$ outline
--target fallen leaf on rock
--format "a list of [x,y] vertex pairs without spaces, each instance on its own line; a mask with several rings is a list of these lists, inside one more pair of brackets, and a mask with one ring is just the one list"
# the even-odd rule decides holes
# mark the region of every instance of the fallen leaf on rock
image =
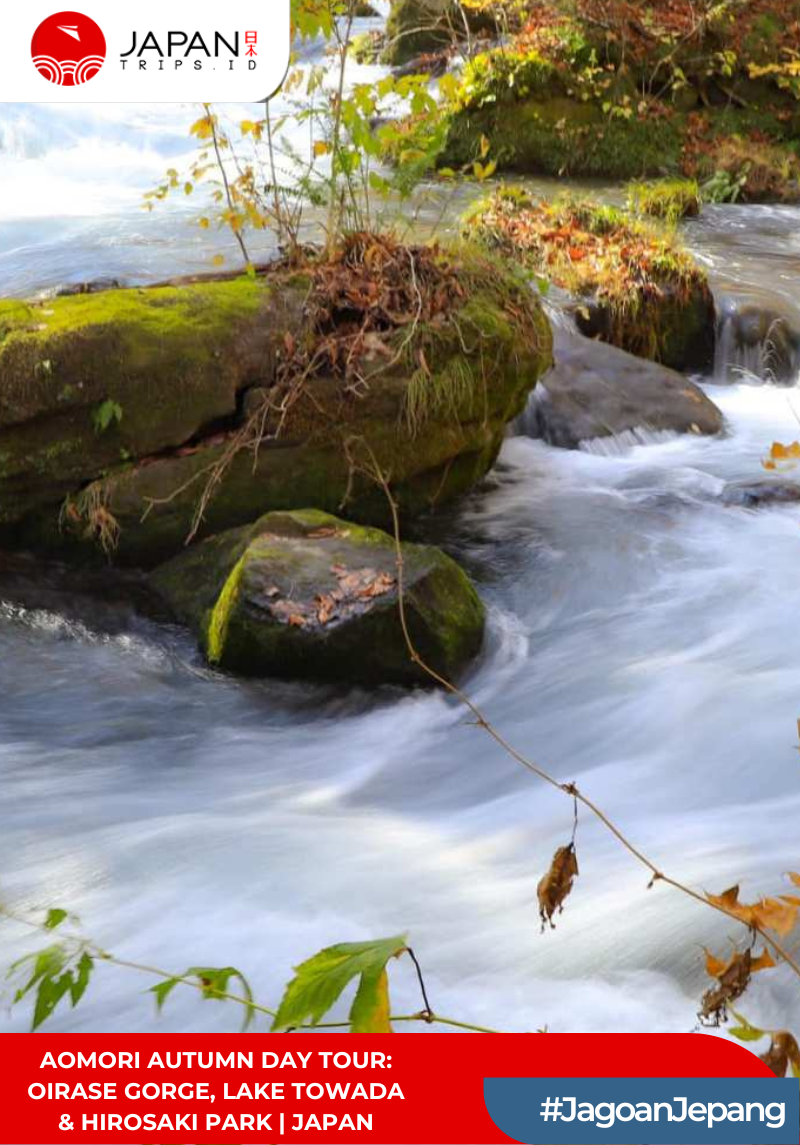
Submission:
[[332,594],[324,594],[316,596],[317,612],[317,620],[322,625],[327,624],[337,613],[337,602]]
[[395,577],[387,573],[382,573],[375,577],[373,581],[365,586],[361,591],[362,596],[370,598],[383,595],[392,590],[395,584]]
[[322,539],[334,537],[346,537],[349,533],[345,530],[341,530],[331,526],[324,526],[311,531],[306,534],[309,539]]

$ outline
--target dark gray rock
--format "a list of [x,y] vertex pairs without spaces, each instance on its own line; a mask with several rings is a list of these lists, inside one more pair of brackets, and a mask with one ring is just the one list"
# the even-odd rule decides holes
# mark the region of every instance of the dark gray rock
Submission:
[[763,480],[750,483],[731,483],[726,485],[721,495],[721,499],[725,504],[750,508],[754,508],[771,505],[796,503],[800,501],[800,484],[773,480]]
[[681,375],[654,362],[637,358],[606,343],[591,340],[566,330],[555,328],[554,365],[536,388],[517,426],[522,432],[563,448],[578,448],[582,442],[638,430],[647,432],[664,431],[710,435],[721,432],[724,424],[722,414],[699,387]]
[[719,380],[738,380],[743,375],[753,375],[763,380],[781,384],[794,384],[800,371],[800,316],[778,296],[751,297],[747,295],[733,295],[723,298],[720,307],[715,366],[715,374]]

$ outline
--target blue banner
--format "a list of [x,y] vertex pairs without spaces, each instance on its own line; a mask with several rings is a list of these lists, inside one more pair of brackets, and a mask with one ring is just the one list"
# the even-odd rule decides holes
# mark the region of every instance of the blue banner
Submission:
[[800,1136],[800,1086],[797,1079],[707,1078],[485,1078],[483,1099],[494,1123],[511,1138],[526,1145],[595,1145],[599,1142],[629,1145],[796,1145]]

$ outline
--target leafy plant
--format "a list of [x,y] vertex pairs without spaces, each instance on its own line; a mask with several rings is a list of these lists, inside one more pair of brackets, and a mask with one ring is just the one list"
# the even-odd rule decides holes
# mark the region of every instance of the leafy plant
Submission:
[[[272,230],[289,255],[297,255],[305,206],[320,209],[315,221],[329,254],[346,229],[374,229],[373,196],[382,201],[405,199],[433,164],[441,143],[435,129],[430,144],[409,146],[402,122],[405,117],[441,126],[436,99],[428,89],[428,75],[385,76],[373,83],[357,83],[349,90],[346,82],[356,0],[301,0],[293,6],[294,28],[300,38],[312,38],[322,33],[334,42],[335,84],[331,90],[323,67],[292,67],[281,90],[291,109],[276,119],[266,103],[264,118],[226,126],[211,105],[204,105],[204,115],[189,128],[199,145],[197,157],[185,174],[169,168],[163,181],[143,197],[148,210],[174,193],[190,195],[202,184],[210,192],[211,208],[196,220],[201,229],[228,229],[238,245],[246,268],[253,266],[247,233]],[[283,131],[288,123],[307,126],[311,146],[307,154],[300,153]],[[386,156],[400,153],[403,162],[394,170],[384,171],[379,164]],[[216,255],[214,265],[223,265],[224,255]]]
[[[195,966],[177,975],[153,966],[120,959],[77,932],[69,932],[61,942],[23,956],[10,967],[7,978],[23,978],[13,997],[14,1004],[21,1002],[36,989],[32,1026],[34,1030],[52,1015],[61,1000],[68,996],[74,1007],[82,1000],[97,962],[111,964],[161,979],[149,991],[154,997],[159,1012],[176,987],[185,986],[198,991],[205,1000],[233,1003],[244,1008],[243,1032],[263,1014],[270,1019],[272,1030],[317,1028],[354,980],[358,982],[348,1019],[325,1022],[326,1027],[347,1028],[352,1032],[391,1032],[391,1022],[436,1023],[476,1032],[496,1032],[484,1027],[436,1014],[430,1006],[419,962],[406,942],[406,935],[356,943],[347,943],[325,948],[298,966],[286,987],[277,1010],[257,1002],[246,978],[238,968]],[[422,1009],[413,1014],[391,1015],[387,963],[406,954],[414,964],[422,996]],[[33,929],[51,931],[69,918],[74,925],[78,921],[61,908],[52,908],[38,923],[0,907],[0,916]]]
[[371,942],[343,944],[327,947],[295,968],[295,976],[288,985],[272,1027],[276,1030],[302,1025],[306,1022],[316,1025],[333,1006],[349,983],[358,976],[359,983],[349,1014],[351,1032],[391,1032],[388,981],[386,966],[390,959],[400,957],[407,949],[405,935]]
[[123,418],[123,409],[118,403],[110,399],[106,399],[96,407],[92,413],[92,422],[96,432],[99,434],[105,433],[112,425],[121,423]]
[[[80,1002],[89,984],[94,967],[94,960],[85,944],[65,942],[52,944],[41,950],[24,956],[13,963],[9,971],[9,976],[21,975],[23,980],[12,998],[16,1004],[35,991],[35,998],[32,1021],[32,1030],[36,1029],[51,1016],[63,998],[68,996],[73,1008]],[[68,912],[57,907],[48,911],[42,927],[49,932],[56,929],[69,917]]]
[[704,201],[712,204],[727,203],[734,203],[738,201],[746,184],[749,169],[746,164],[738,174],[721,169],[716,171],[701,187],[701,194]]

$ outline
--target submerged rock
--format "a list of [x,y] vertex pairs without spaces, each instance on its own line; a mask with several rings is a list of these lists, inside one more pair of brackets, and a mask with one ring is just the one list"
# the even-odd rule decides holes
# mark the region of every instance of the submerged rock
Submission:
[[749,376],[780,384],[795,384],[800,372],[800,328],[796,311],[789,312],[783,299],[735,294],[723,298],[719,320],[715,367],[715,374],[719,380],[737,380]]
[[[190,535],[203,536],[252,521],[266,511],[306,504],[333,511],[346,499],[351,517],[378,525],[387,521],[386,499],[365,470],[375,462],[390,479],[404,515],[412,515],[470,489],[494,463],[508,421],[518,415],[537,379],[552,359],[548,322],[525,280],[514,268],[470,251],[402,247],[378,236],[354,236],[334,263],[311,263],[307,270],[78,295],[37,304],[0,301],[0,543],[8,548],[150,566],[178,552]],[[422,307],[405,300],[417,282]]]
[[[210,538],[153,572],[151,580],[180,621],[193,629],[209,662],[224,669],[249,676],[273,676],[366,684],[431,685],[432,679],[411,658],[400,622],[395,540],[386,533],[347,522],[315,509],[269,513],[251,526]],[[416,651],[431,668],[451,680],[481,649],[484,625],[484,608],[466,575],[453,560],[434,547],[402,543],[405,618]]]
[[782,481],[761,480],[748,483],[743,482],[726,484],[720,498],[725,504],[750,508],[781,504],[790,504],[800,502],[800,484]]
[[541,382],[519,422],[523,432],[563,448],[578,448],[582,443],[593,439],[637,431],[666,431],[707,435],[719,433],[723,428],[723,415],[699,387],[681,375],[655,363],[634,357],[616,348],[564,330],[556,330],[554,350],[555,364]]

